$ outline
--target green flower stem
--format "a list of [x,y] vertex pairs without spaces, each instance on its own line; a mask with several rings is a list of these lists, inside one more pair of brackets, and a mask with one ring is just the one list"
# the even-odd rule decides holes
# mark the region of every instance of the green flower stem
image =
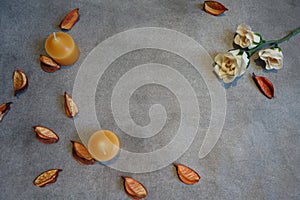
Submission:
[[298,27],[287,35],[280,39],[276,40],[264,41],[259,45],[254,48],[247,51],[245,52],[247,53],[249,58],[257,51],[263,48],[265,48],[271,46],[277,45],[287,40],[296,35],[300,32],[300,27]]

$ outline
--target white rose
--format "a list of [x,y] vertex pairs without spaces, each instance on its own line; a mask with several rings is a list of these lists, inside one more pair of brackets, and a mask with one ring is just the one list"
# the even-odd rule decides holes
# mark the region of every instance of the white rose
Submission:
[[266,64],[266,68],[267,70],[276,69],[281,69],[283,64],[283,54],[280,48],[269,48],[271,49],[266,49],[260,50],[258,54],[259,54],[260,59],[264,60]]
[[256,33],[252,32],[250,26],[244,24],[240,24],[237,29],[236,32],[237,33],[234,39],[234,43],[242,47],[242,48],[246,48],[251,49],[255,47],[260,43],[261,39],[260,35]]
[[238,50],[234,50],[227,52],[223,53],[219,53],[215,58],[214,60],[216,64],[215,63],[214,70],[216,74],[217,74],[219,78],[223,80],[224,83],[228,83],[232,82],[235,78],[244,74],[246,70],[249,60],[247,53],[245,51],[241,51],[237,49]]

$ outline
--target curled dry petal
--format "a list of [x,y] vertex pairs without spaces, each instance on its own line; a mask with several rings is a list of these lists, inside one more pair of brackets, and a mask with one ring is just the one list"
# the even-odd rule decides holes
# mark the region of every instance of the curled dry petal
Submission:
[[270,99],[274,97],[274,88],[272,82],[265,77],[261,76],[256,76],[253,72],[252,77],[257,86],[260,90],[266,97]]
[[69,12],[61,22],[60,24],[60,28],[63,30],[70,30],[75,24],[79,19],[79,8],[77,8]]
[[37,177],[36,178],[33,182],[34,184],[35,185],[39,187],[43,187],[49,184],[56,182],[58,175],[59,172],[63,170],[60,169],[52,169],[48,170],[42,173]]
[[78,109],[74,101],[73,101],[71,96],[65,92],[64,95],[64,106],[65,112],[68,117],[72,118],[76,116],[78,112]]
[[80,164],[85,165],[91,165],[95,163],[95,159],[93,159],[93,158],[87,149],[84,145],[80,143],[75,141],[71,141],[73,145],[73,152],[72,152],[74,159],[80,163]]
[[131,198],[136,199],[141,199],[146,197],[147,195],[147,191],[146,189],[141,183],[134,179],[129,177],[123,177],[124,179],[124,187],[126,192]]
[[1,105],[0,106],[0,123],[2,121],[4,116],[7,114],[10,109],[10,104],[11,106],[12,102],[7,102],[9,103],[5,103]]
[[20,70],[15,70],[13,74],[13,81],[14,91],[14,95],[15,97],[18,92],[23,90],[27,88],[28,84],[28,79],[25,73]]
[[58,142],[59,138],[55,132],[48,128],[41,126],[35,126],[33,127],[36,134],[37,139],[41,142],[45,144],[50,144]]
[[193,184],[197,183],[200,179],[200,178],[199,174],[190,168],[181,164],[173,164],[175,165],[177,169],[177,173],[179,178],[183,183],[188,184]]
[[204,11],[205,11],[210,14],[217,16],[223,13],[228,10],[225,6],[220,3],[216,1],[205,1],[203,5],[203,7]]
[[41,55],[40,54],[40,59],[39,57],[41,64],[41,68],[46,72],[51,73],[56,71],[60,69],[60,67],[54,60],[47,56]]

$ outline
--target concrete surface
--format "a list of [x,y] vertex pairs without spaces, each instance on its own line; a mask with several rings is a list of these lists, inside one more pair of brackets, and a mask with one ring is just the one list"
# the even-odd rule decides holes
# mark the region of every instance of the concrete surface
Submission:
[[[147,187],[149,193],[148,199],[300,199],[300,137],[299,133],[300,106],[299,102],[300,84],[300,58],[299,54],[300,34],[281,45],[284,56],[284,68],[276,72],[266,72],[252,60],[251,65],[244,76],[233,86],[226,88],[227,106],[226,119],[221,137],[214,149],[207,157],[201,160],[196,159],[203,135],[199,134],[191,147],[177,162],[185,164],[195,169],[202,177],[200,182],[191,186],[185,185],[178,180],[172,165],[151,173],[134,174],[121,172],[99,164],[91,166],[80,166],[71,156],[71,140],[79,140],[73,121],[64,115],[62,103],[64,90],[72,94],[74,80],[82,62],[93,48],[102,41],[119,32],[139,27],[164,27],[184,33],[199,42],[213,58],[218,53],[232,48],[232,39],[237,26],[241,23],[249,24],[254,31],[261,33],[265,39],[277,39],[299,26],[300,10],[299,2],[295,0],[254,0],[220,1],[229,9],[224,15],[216,17],[206,13],[198,7],[204,1],[164,0],[125,0],[63,1],[29,0],[25,1],[5,0],[1,2],[0,11],[0,103],[13,101],[12,108],[0,125],[0,152],[1,157],[0,186],[0,199],[128,199],[124,192],[120,176],[127,175],[137,179]],[[136,64],[155,61],[172,66],[181,66],[181,72],[191,80],[204,113],[201,117],[201,125],[204,129],[208,127],[210,114],[210,102],[207,89],[202,79],[184,59],[170,53],[152,49],[133,52],[120,58],[107,70],[98,85],[96,97],[97,116],[103,128],[115,131],[120,136],[123,146],[129,150],[145,152],[164,146],[173,136],[171,135],[178,125],[179,107],[174,95],[165,88],[153,85],[142,87],[133,95],[131,105],[133,119],[139,124],[147,125],[149,106],[158,102],[165,106],[169,114],[167,124],[163,129],[164,133],[147,141],[131,138],[116,127],[110,108],[111,89],[121,75]],[[59,31],[58,24],[67,12],[76,7],[80,8],[81,19],[70,32],[77,43],[81,52],[80,60],[73,66],[64,68],[56,73],[50,74],[43,72],[39,66],[39,54],[45,54],[44,45],[45,39],[54,31]],[[268,77],[275,85],[275,98],[270,100],[261,95],[254,85],[249,75],[251,72]],[[56,131],[60,137],[60,142],[50,145],[45,145],[38,142],[31,128],[36,125],[44,125]],[[30,82],[29,89],[17,97],[13,97],[11,76],[14,69],[21,69],[28,75]],[[56,183],[41,189],[31,183],[37,175],[50,168],[63,168]]]

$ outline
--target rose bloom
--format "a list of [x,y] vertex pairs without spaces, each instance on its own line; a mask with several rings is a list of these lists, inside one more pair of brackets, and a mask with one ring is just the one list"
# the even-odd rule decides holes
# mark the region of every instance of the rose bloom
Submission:
[[260,59],[264,60],[266,64],[265,68],[268,70],[275,69],[281,69],[283,64],[283,54],[280,48],[268,48],[270,49],[266,49],[260,50],[258,54],[259,54]]
[[251,49],[257,46],[258,42],[259,44],[261,40],[261,37],[256,33],[252,32],[250,26],[244,24],[240,24],[237,29],[236,32],[237,33],[234,39],[234,43],[238,45],[243,48],[246,48]]
[[238,50],[234,50],[223,53],[219,53],[214,59],[215,63],[214,70],[218,77],[223,80],[224,83],[228,83],[232,82],[235,78],[244,74],[246,70],[249,60],[247,53],[245,51],[241,51],[237,49]]

